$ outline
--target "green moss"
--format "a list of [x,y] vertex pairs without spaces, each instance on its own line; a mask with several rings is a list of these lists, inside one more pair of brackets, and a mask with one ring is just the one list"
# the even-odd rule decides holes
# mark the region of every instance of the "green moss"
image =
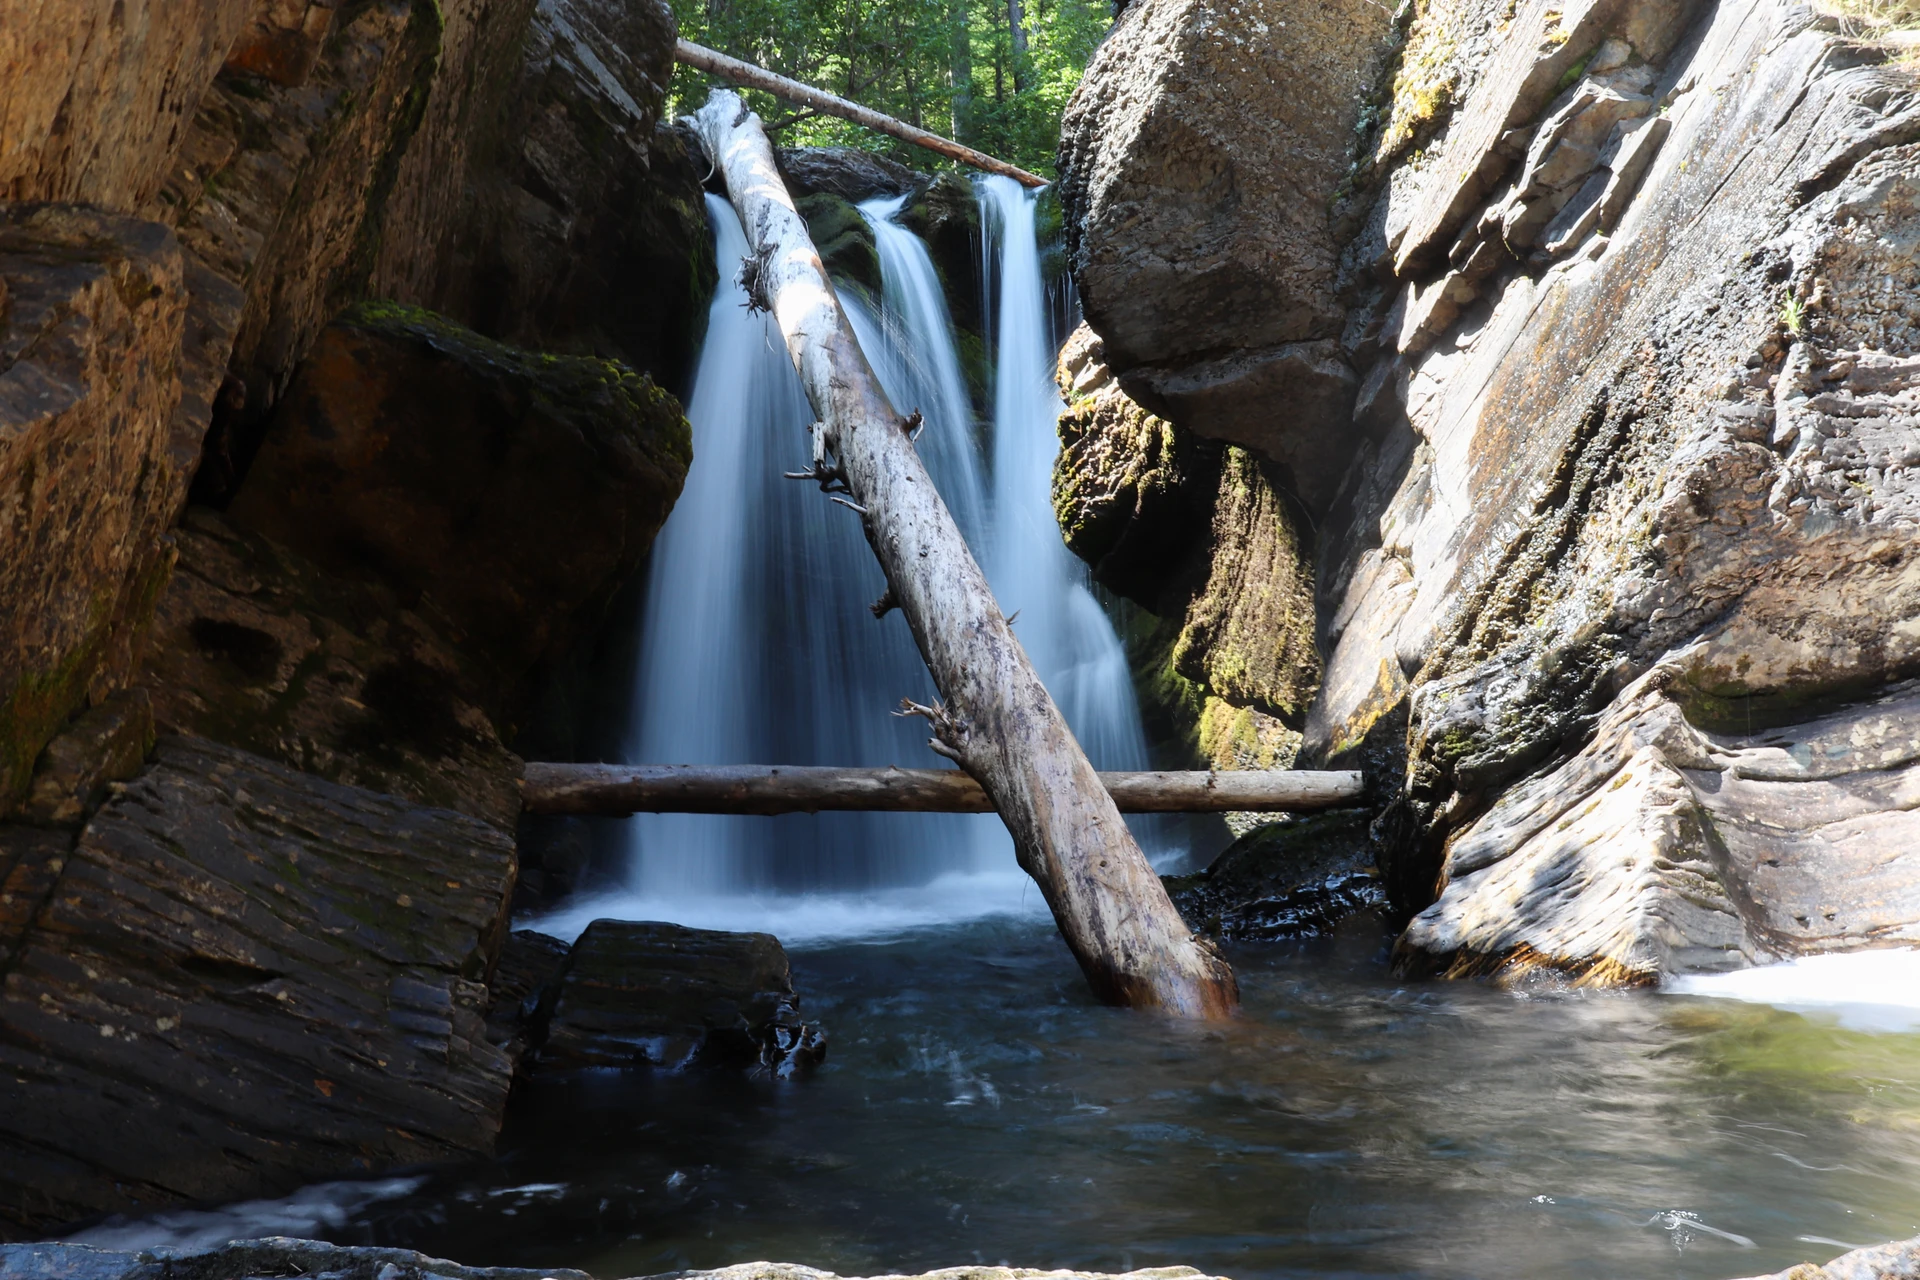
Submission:
[[876,243],[871,229],[854,205],[839,196],[823,192],[805,196],[797,202],[796,208],[806,222],[809,234],[830,276],[859,285],[877,297],[881,288],[881,275]]
[[339,318],[341,323],[385,335],[418,340],[476,367],[490,367],[526,382],[537,408],[559,421],[578,421],[584,415],[650,436],[649,442],[683,467],[692,463],[691,429],[676,398],[621,361],[588,356],[534,352],[485,337],[427,309],[386,300],[362,302]]

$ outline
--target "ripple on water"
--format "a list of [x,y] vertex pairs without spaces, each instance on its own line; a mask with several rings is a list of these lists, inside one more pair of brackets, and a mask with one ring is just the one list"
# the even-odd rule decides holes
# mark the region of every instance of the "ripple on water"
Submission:
[[807,946],[793,958],[806,1006],[834,1035],[827,1067],[807,1081],[589,1076],[540,1088],[515,1121],[502,1157],[481,1167],[433,1174],[402,1194],[358,1204],[317,1233],[342,1242],[400,1244],[468,1262],[574,1265],[611,1277],[776,1257],[858,1275],[983,1261],[1109,1270],[1179,1263],[1242,1279],[1307,1275],[1725,1280],[1920,1232],[1920,1034],[1875,1034],[1758,1004],[1642,993],[1516,996],[1472,983],[1398,983],[1386,972],[1382,936],[1358,928],[1339,940],[1235,951],[1246,1013],[1225,1027],[1174,1023],[1093,1005],[1060,941],[1042,920],[1000,916],[956,927]]

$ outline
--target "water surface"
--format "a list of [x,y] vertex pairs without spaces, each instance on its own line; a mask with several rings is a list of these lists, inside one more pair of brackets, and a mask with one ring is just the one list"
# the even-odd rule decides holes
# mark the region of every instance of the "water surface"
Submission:
[[859,1275],[985,1262],[1111,1270],[1179,1263],[1230,1276],[1606,1277],[1746,1277],[1920,1231],[1920,1036],[1865,1033],[1760,1005],[1642,993],[1517,996],[1470,983],[1398,983],[1384,968],[1382,936],[1359,926],[1339,940],[1233,951],[1247,1006],[1233,1025],[1197,1028],[1093,1005],[1059,939],[1042,919],[1010,918],[795,952],[796,982],[833,1037],[828,1065],[809,1080],[588,1076],[540,1090],[513,1122],[503,1157],[480,1168],[341,1190],[355,1201],[318,1232],[338,1241],[405,1245],[471,1263],[576,1266],[610,1277],[776,1258]]

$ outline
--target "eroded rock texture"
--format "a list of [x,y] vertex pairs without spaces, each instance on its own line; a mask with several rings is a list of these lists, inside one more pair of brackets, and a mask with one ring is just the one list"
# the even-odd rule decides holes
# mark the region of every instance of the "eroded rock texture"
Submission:
[[[1335,346],[1357,380],[1351,406],[1304,439],[1241,440],[1276,465],[1309,514],[1321,679],[1287,653],[1292,631],[1254,623],[1262,660],[1311,686],[1302,761],[1370,768],[1391,801],[1374,824],[1386,885],[1403,916],[1423,910],[1400,948],[1408,966],[1478,974],[1552,964],[1593,981],[1644,981],[1662,972],[1907,939],[1920,910],[1908,884],[1920,850],[1902,770],[1899,686],[1920,664],[1920,517],[1909,480],[1920,455],[1915,389],[1920,99],[1912,74],[1805,9],[1768,0],[1705,6],[1674,0],[1599,0],[1579,5],[1428,0],[1391,33],[1379,89],[1343,108],[1351,147],[1341,172],[1294,161],[1242,218],[1264,217],[1290,181],[1331,214],[1322,240],[1289,228],[1289,253],[1334,244],[1325,287],[1341,324]],[[1119,293],[1101,272],[1140,246],[1184,244],[1195,280],[1217,258],[1189,232],[1196,215],[1132,203],[1125,233],[1099,175],[1157,164],[1150,126],[1202,108],[1225,156],[1270,146],[1271,117],[1242,121],[1148,53],[1139,33],[1175,29],[1176,4],[1132,7],[1076,101],[1065,185],[1089,316],[1128,391],[1180,431],[1219,434],[1208,413],[1129,380],[1126,362],[1189,361],[1188,288],[1159,285],[1143,259]],[[1102,497],[1062,511],[1097,565],[1152,511],[1179,510],[1161,438],[1074,409],[1057,493]],[[1835,751],[1821,779],[1762,781],[1751,752]],[[1295,65],[1334,55],[1360,76],[1378,53],[1323,36]],[[1333,485],[1316,490],[1300,449],[1330,449]],[[1294,390],[1256,397],[1274,422],[1306,401]],[[1214,529],[1205,554],[1216,573],[1238,554]],[[1174,60],[1215,67],[1167,36]],[[1209,673],[1236,706],[1258,701]],[[1149,571],[1140,599],[1170,579]]]
[[13,1230],[53,1227],[87,1214],[183,1199],[228,1198],[276,1191],[323,1173],[490,1151],[507,1096],[509,1062],[484,1036],[485,981],[504,930],[514,865],[510,839],[474,819],[323,781],[211,742],[169,737],[148,769],[118,792],[72,840],[44,840],[21,848],[7,883],[34,877],[38,899],[10,952],[0,993],[0,1053],[9,1103],[0,1113],[0,1218]]

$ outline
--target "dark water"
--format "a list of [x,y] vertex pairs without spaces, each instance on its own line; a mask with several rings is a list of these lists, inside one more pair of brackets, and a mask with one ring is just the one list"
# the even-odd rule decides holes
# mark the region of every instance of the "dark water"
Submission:
[[808,1008],[833,1034],[830,1065],[808,1081],[596,1077],[544,1090],[520,1116],[502,1158],[480,1170],[431,1176],[408,1193],[353,1206],[351,1189],[314,1232],[343,1242],[401,1244],[470,1263],[576,1266],[611,1277],[773,1258],[859,1275],[982,1262],[1111,1270],[1180,1263],[1227,1276],[1728,1277],[1752,1275],[1920,1231],[1920,1036],[1861,1034],[1761,1006],[1643,994],[1516,996],[1468,983],[1400,984],[1384,970],[1382,937],[1363,927],[1336,941],[1236,951],[1246,1015],[1226,1028],[1177,1025],[1092,1005],[1058,939],[1044,923],[1002,921],[797,953],[794,968]]

